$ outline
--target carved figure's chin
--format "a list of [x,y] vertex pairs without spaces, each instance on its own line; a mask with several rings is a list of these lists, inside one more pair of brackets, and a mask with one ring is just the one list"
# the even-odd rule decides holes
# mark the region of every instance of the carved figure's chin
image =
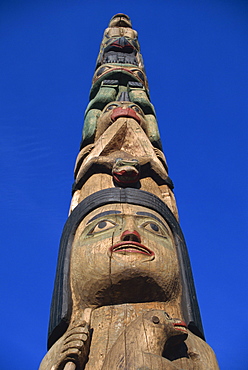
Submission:
[[85,304],[91,306],[96,306],[115,305],[129,303],[156,302],[155,301],[165,302],[170,301],[175,298],[176,292],[179,292],[178,286],[178,282],[170,283],[168,287],[165,289],[158,284],[153,278],[146,276],[130,276],[126,277],[114,278],[111,283],[105,284],[92,284],[90,288],[91,294],[87,296],[81,297]]
[[152,279],[148,277],[142,277],[135,277],[125,280],[121,280],[116,284],[112,285],[106,289],[97,293],[98,299],[103,305],[114,304],[133,303],[155,301],[166,301],[167,297],[161,287],[158,286],[156,282]]

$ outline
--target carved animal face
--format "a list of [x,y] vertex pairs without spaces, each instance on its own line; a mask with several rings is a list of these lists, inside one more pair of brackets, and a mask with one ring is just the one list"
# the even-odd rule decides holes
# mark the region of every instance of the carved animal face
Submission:
[[187,326],[185,322],[177,318],[173,318],[168,315],[165,311],[159,310],[151,310],[145,314],[144,313],[143,318],[151,322],[156,326],[162,326],[168,338],[172,336],[179,336],[183,335],[184,340],[185,340],[188,334]]
[[133,103],[129,102],[125,102],[115,101],[117,102],[112,102],[107,105],[102,112],[97,122],[97,128],[96,135],[95,139],[97,140],[108,127],[119,118],[124,117],[132,119],[139,123],[142,128],[145,129],[146,123],[145,116],[141,108],[137,105]]
[[159,214],[144,207],[127,204],[111,204],[99,208],[90,213],[81,223],[76,233],[72,248],[71,269],[71,279],[72,291],[78,304],[96,305],[109,304],[116,304],[128,302],[165,301],[172,300],[180,294],[179,271],[177,257],[172,234],[167,224]]
[[111,63],[113,64],[106,63],[108,64],[104,64],[97,69],[93,77],[92,84],[93,85],[97,84],[95,87],[99,85],[104,80],[118,79],[121,78],[124,84],[128,82],[128,81],[132,81],[141,82],[145,87],[148,91],[148,85],[146,76],[144,72],[139,68],[135,66],[132,66],[128,64],[123,64]]

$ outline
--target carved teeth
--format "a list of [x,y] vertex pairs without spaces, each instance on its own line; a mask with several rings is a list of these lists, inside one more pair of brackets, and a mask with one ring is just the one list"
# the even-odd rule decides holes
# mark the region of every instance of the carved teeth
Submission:
[[187,327],[185,323],[183,322],[181,323],[175,323],[174,326],[175,329],[183,332],[187,333]]

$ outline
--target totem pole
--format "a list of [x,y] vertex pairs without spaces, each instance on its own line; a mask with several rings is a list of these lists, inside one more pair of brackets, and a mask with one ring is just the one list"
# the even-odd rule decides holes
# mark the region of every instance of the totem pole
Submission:
[[118,369],[135,370],[191,369],[208,370],[219,369],[212,349],[205,342],[187,249],[178,221],[178,213],[166,162],[162,149],[154,108],[149,99],[148,84],[136,32],[132,27],[129,17],[124,14],[117,14],[110,20],[109,27],[105,30],[98,57],[90,94],[90,101],[86,110],[80,151],[76,160],[73,193],[69,216],[62,233],[51,309],[48,339],[48,351],[40,366],[40,370],[113,370]]

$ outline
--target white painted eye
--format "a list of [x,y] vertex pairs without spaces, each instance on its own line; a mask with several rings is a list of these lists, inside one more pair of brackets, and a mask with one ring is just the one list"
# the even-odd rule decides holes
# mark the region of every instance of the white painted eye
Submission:
[[166,235],[164,231],[158,224],[154,222],[148,221],[141,225],[141,227],[142,227],[148,231],[154,234],[161,236],[166,237]]
[[98,222],[94,227],[88,234],[89,235],[90,235],[104,231],[105,231],[112,228],[116,226],[117,225],[113,222],[106,220],[102,220]]

